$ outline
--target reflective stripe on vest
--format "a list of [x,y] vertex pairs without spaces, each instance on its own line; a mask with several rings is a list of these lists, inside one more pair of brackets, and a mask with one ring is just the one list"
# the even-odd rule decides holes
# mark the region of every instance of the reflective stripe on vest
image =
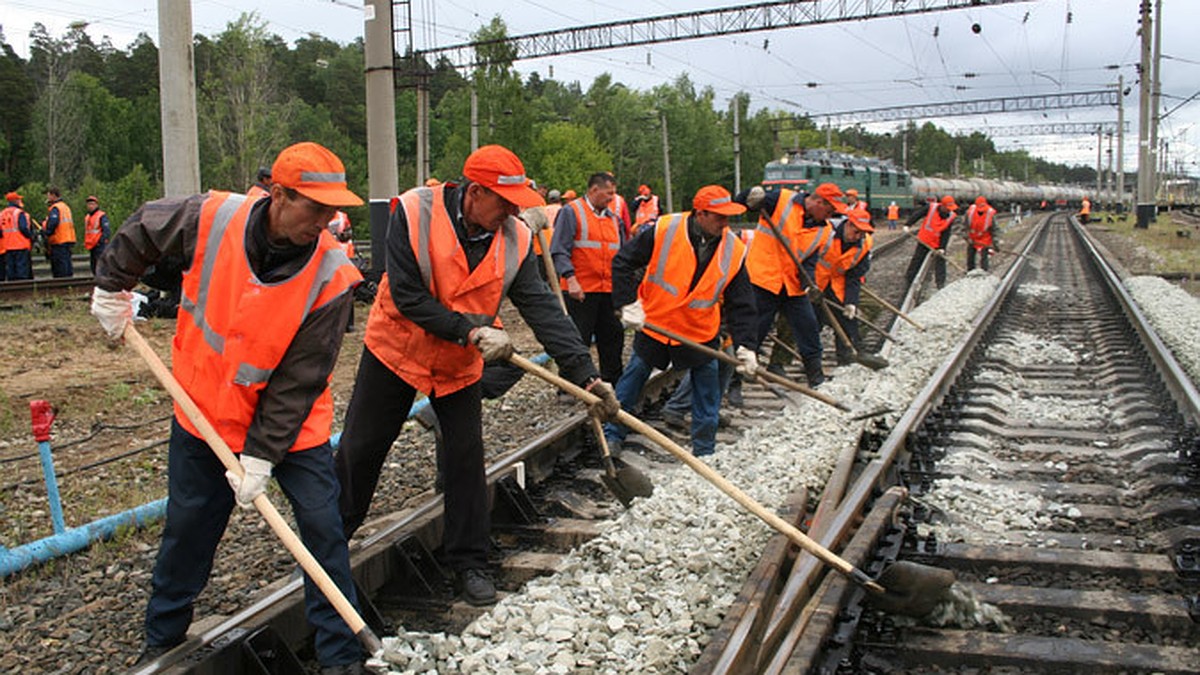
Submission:
[[[797,194],[790,190],[782,189],[772,218],[780,231],[778,237],[764,216],[760,218],[748,252],[746,263],[751,283],[772,293],[786,292],[790,296],[804,295],[805,291],[791,257],[781,246],[786,245],[802,262],[818,251],[832,233],[832,229],[826,222],[815,228],[804,228],[804,209],[792,198]],[[804,250],[797,250],[792,237],[800,237]]]
[[[586,201],[582,196],[568,204],[575,216],[577,225],[571,258],[577,280],[584,293],[603,292],[612,292],[612,261],[620,247],[621,237],[620,219],[613,215],[597,216]],[[607,214],[612,214],[612,210],[606,210]],[[567,285],[564,279],[563,286]]]
[[52,245],[71,243],[76,242],[76,236],[71,208],[61,201],[57,201],[49,207],[49,211],[57,210],[59,217],[59,222],[54,232],[49,236],[48,243]]
[[[3,237],[5,249],[11,251],[31,249],[31,240],[22,233],[19,228],[19,217],[24,211],[16,206],[7,206],[0,214],[0,231]],[[27,224],[29,219],[27,215]]]
[[992,246],[992,236],[991,229],[995,213],[994,209],[989,206],[986,210],[980,211],[973,203],[968,209],[966,215],[969,226],[969,237],[972,243],[981,246]]
[[101,219],[106,215],[104,211],[99,209],[85,215],[85,248],[90,250],[99,244],[103,233],[101,223]]
[[814,280],[818,287],[825,291],[832,285],[836,298],[844,301],[846,273],[860,263],[872,248],[874,238],[868,233],[863,233],[862,237],[856,245],[846,250],[840,237],[832,236],[822,249],[817,260]]
[[948,218],[943,219],[938,212],[938,203],[934,202],[929,205],[929,211],[924,220],[918,233],[918,237],[924,242],[934,248],[941,248],[940,242],[942,233],[947,229],[954,218],[953,211]]

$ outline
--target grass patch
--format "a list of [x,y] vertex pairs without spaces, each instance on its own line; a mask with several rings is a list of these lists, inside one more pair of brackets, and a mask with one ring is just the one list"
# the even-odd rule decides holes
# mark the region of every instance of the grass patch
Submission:
[[1137,256],[1149,269],[1142,269],[1140,265],[1130,271],[1135,274],[1193,273],[1200,270],[1200,227],[1192,220],[1182,216],[1176,217],[1168,213],[1159,215],[1157,220],[1146,229],[1135,229],[1136,218],[1132,213],[1113,217],[1109,223],[1109,214],[1101,214],[1101,220],[1088,226],[1094,228],[1102,227],[1129,240],[1131,244],[1142,249]]

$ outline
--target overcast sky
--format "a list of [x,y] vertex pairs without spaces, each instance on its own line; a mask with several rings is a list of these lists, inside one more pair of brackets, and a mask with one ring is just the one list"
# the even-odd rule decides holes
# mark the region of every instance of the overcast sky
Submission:
[[[604,71],[632,87],[646,90],[686,73],[699,85],[713,87],[721,104],[740,90],[749,93],[753,105],[818,116],[823,113],[887,106],[1094,90],[1115,84],[1119,74],[1131,90],[1124,109],[1130,128],[1125,144],[1125,169],[1136,169],[1137,125],[1138,0],[1040,0],[894,18],[776,30],[517,62],[516,70],[588,85]],[[513,35],[710,8],[735,6],[734,2],[690,0],[557,0],[412,0],[414,36],[418,50],[468,41],[470,33],[499,13]],[[1162,110],[1178,109],[1163,120],[1160,135],[1171,143],[1170,158],[1182,160],[1188,173],[1200,175],[1200,95],[1185,105],[1184,100],[1200,92],[1200,0],[1163,0]],[[74,20],[88,21],[95,41],[106,35],[122,49],[141,31],[157,39],[156,0],[0,0],[0,25],[8,42],[26,57],[30,28],[39,21],[57,36]],[[273,31],[289,42],[313,32],[344,43],[362,35],[362,12],[359,0],[192,0],[195,32],[214,35],[242,12],[257,11]],[[1055,121],[1116,121],[1116,110],[1112,107],[932,120],[953,131]],[[1096,143],[1094,135],[1067,137],[996,137],[1000,148],[1025,148],[1036,155],[1076,164],[1095,165]]]

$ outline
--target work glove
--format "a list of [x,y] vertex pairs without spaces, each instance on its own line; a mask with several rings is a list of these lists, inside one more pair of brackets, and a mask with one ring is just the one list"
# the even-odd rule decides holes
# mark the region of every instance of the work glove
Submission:
[[528,208],[521,212],[519,217],[527,223],[534,232],[547,228],[549,224],[545,209],[540,206],[536,206]]
[[589,414],[603,421],[615,421],[622,407],[616,396],[613,386],[601,379],[597,378],[585,389],[600,398],[589,406]]
[[253,508],[253,501],[264,492],[273,469],[273,463],[267,460],[247,455],[243,452],[240,456],[240,463],[244,471],[244,476],[238,476],[232,471],[226,471],[226,478],[235,495],[236,502],[241,507],[247,509]]
[[844,316],[849,320],[854,320],[857,316],[857,305],[853,304],[844,304]]
[[515,353],[510,337],[505,330],[487,326],[481,326],[472,330],[469,336],[470,341],[479,349],[484,360],[489,362],[493,361],[506,360]]
[[749,210],[758,210],[762,204],[765,197],[765,190],[760,186],[754,186],[749,191],[746,198],[746,205]]
[[735,355],[740,363],[735,369],[738,374],[746,378],[751,378],[756,375],[758,368],[757,354],[745,346],[738,346],[735,351]]
[[585,298],[585,294],[575,275],[566,278],[567,282],[566,289],[569,296],[577,301],[582,302]]
[[634,302],[623,306],[620,311],[620,321],[625,328],[630,328],[636,330],[641,330],[644,326],[646,318],[643,306],[640,300]]
[[133,318],[132,294],[130,291],[124,290],[113,292],[95,286],[92,298],[91,313],[96,317],[110,339],[114,341],[121,341],[126,326]]
[[815,285],[808,285],[805,290],[807,296],[812,303],[823,302],[824,298],[823,293],[820,288]]
[[904,234],[910,234],[912,229],[910,226],[906,225],[902,227],[902,230]]

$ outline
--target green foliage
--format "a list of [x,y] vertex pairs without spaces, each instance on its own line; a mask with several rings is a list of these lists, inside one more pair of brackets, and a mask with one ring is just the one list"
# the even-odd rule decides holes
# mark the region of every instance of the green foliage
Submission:
[[585,189],[588,176],[598,171],[612,170],[612,157],[598,140],[594,131],[589,127],[567,122],[557,122],[541,127],[533,151],[525,158],[526,172],[542,185],[562,190],[573,189],[580,193]]

